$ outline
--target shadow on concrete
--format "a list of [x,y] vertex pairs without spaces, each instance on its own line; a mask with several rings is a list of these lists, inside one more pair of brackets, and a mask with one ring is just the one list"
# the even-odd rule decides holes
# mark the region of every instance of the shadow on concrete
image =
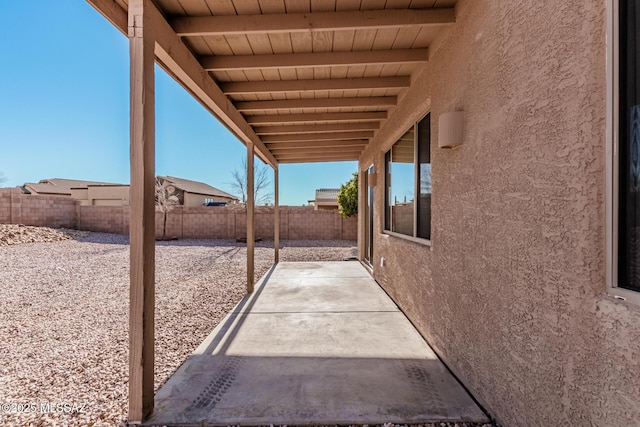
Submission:
[[145,425],[328,425],[445,422],[487,422],[488,418],[441,362],[406,318],[359,263],[331,262],[308,262],[304,263],[281,263],[272,267],[259,282],[253,295],[245,297],[183,364],[156,394],[154,412]]

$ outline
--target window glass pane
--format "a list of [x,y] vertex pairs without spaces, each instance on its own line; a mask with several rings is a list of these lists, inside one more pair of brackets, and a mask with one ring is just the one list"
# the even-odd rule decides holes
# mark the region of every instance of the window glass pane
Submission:
[[430,151],[430,114],[429,114],[419,122],[417,126],[418,136],[417,140],[418,154],[418,174],[419,190],[418,217],[418,224],[417,237],[430,239],[431,223],[431,174]]
[[385,153],[385,221],[384,230],[391,230],[391,215],[390,194],[390,174],[391,154],[390,150]]
[[640,17],[640,6],[636,6],[636,2],[631,0],[620,0],[620,56],[619,131],[620,151],[619,164],[619,241],[618,286],[640,291],[640,87],[637,81],[637,76],[640,71],[639,39],[640,35],[638,24]]
[[412,236],[414,235],[414,207],[415,189],[414,128],[408,131],[391,147],[390,178],[390,184],[389,200],[391,212],[391,231]]

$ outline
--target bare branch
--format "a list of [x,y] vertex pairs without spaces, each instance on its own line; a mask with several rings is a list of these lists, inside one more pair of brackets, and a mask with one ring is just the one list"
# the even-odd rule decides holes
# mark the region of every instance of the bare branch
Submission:
[[[259,161],[254,161],[254,198],[256,205],[264,205],[270,203],[272,196],[270,189],[271,183],[269,166]],[[232,180],[229,185],[233,193],[245,204],[247,200],[247,164],[246,157],[242,157],[240,167],[232,171]]]

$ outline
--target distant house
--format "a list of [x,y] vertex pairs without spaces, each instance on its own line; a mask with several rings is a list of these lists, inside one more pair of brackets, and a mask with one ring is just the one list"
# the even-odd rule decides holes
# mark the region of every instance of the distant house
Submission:
[[158,176],[158,179],[168,183],[167,188],[168,192],[177,196],[180,205],[189,206],[201,206],[209,204],[217,204],[220,202],[228,204],[235,204],[240,200],[232,195],[207,184],[202,182],[195,181],[169,176]]
[[37,183],[25,183],[21,188],[24,193],[36,195],[47,195],[72,196],[72,189],[87,189],[90,185],[94,186],[109,185],[121,185],[111,183],[91,181],[67,179],[55,178],[41,180]]
[[[24,193],[38,195],[54,195],[73,198],[79,201],[81,205],[98,206],[120,206],[129,204],[129,185],[125,184],[53,178],[42,180],[37,183],[25,183],[22,187]],[[217,204],[221,203],[232,204],[238,201],[236,197],[202,182],[167,176],[158,176],[159,179],[168,183],[167,190],[177,196],[180,205],[189,206],[202,206],[208,203]]]
[[317,189],[315,193],[315,200],[309,200],[309,204],[314,206],[314,210],[337,210],[339,207],[337,197],[339,189]]

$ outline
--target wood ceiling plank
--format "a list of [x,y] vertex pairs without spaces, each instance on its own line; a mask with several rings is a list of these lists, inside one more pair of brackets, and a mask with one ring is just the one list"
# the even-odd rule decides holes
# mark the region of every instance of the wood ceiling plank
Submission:
[[208,6],[204,0],[181,0],[179,1],[187,16],[192,17],[197,17],[210,16],[211,12]]
[[296,125],[274,126],[265,126],[255,127],[254,130],[258,135],[281,134],[311,133],[330,132],[355,131],[375,130],[379,129],[379,122],[362,122],[358,123],[342,123],[307,125]]
[[[403,27],[398,30],[396,37],[391,47],[391,48],[396,49],[400,49],[411,48],[413,47],[418,35],[421,31],[421,28],[411,27]],[[426,47],[429,45],[421,46],[422,47]]]
[[290,35],[286,34],[279,33],[275,34],[269,34],[268,36],[272,49],[273,53],[278,54],[293,53],[293,48]]
[[372,48],[374,50],[387,50],[391,49],[399,31],[399,28],[385,29],[379,28],[381,29],[377,29]]
[[221,89],[228,94],[251,93],[264,93],[306,91],[341,90],[352,89],[377,89],[404,88],[409,87],[410,81],[410,77],[401,77],[377,78],[348,79],[298,80],[276,81],[254,82],[233,82],[221,85]]
[[254,125],[258,124],[262,125],[288,123],[302,123],[325,122],[365,121],[379,121],[384,120],[388,117],[386,112],[369,112],[365,113],[337,113],[303,114],[263,114],[246,116],[246,121],[250,124]]
[[364,10],[370,10],[385,9],[385,6],[387,2],[387,0],[363,0],[361,5],[361,9]]
[[235,15],[237,14],[232,0],[205,0],[207,4],[213,15]]
[[285,13],[286,9],[284,0],[258,0],[261,12],[262,13],[272,14],[277,13]]
[[359,140],[373,137],[374,133],[373,131],[355,131],[351,132],[316,133],[296,134],[285,134],[281,135],[277,134],[273,135],[264,135],[261,139],[266,144],[277,142],[290,142],[311,141],[334,140],[347,140],[354,139]]
[[336,2],[336,11],[337,11],[360,10],[361,0],[340,0]]
[[310,4],[308,0],[285,0],[286,13],[306,13],[311,11]]
[[211,50],[213,55],[233,55],[233,51],[229,45],[225,37],[223,36],[208,36],[203,38],[208,45]]
[[[241,43],[241,38],[229,43],[234,52],[234,56],[200,56],[200,62],[204,68],[210,71],[217,71],[222,70],[280,68],[305,68],[347,65],[359,65],[397,63],[405,64],[426,62],[428,57],[428,49],[410,49],[367,51],[307,53],[260,55],[252,55],[246,51],[252,49],[244,37],[245,44]],[[226,40],[230,40],[230,35]]]
[[[365,77],[366,66],[364,65],[360,65],[358,66],[349,66],[347,72],[347,78],[352,78],[352,79]],[[369,77],[376,77],[374,76],[366,76]]]
[[390,107],[396,104],[396,97],[391,97],[371,98],[336,98],[314,99],[286,100],[269,101],[241,102],[236,103],[236,109],[239,111],[255,111],[301,109],[323,108],[358,107]]
[[258,0],[233,0],[234,7],[238,14],[239,15],[260,14],[260,8]]

